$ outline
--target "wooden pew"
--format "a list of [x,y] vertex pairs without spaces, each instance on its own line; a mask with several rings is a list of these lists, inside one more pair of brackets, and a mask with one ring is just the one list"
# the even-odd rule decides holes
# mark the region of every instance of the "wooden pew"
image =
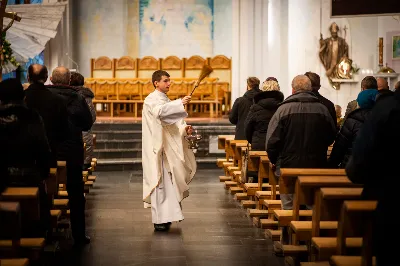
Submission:
[[[362,188],[321,188],[315,197],[315,215],[313,215],[313,220],[312,239],[311,243],[313,256],[315,254],[315,259],[319,261],[324,260],[328,260],[331,256],[336,254],[337,240],[337,234],[338,230],[336,230],[334,234],[323,237],[321,235],[318,221],[323,220],[336,220],[338,216],[340,219],[340,214],[343,203],[347,200],[356,200],[361,199]],[[348,248],[357,250],[361,248],[361,238],[347,238]]]
[[[21,239],[21,219],[20,206],[18,202],[0,202],[0,247],[5,246],[9,246],[3,252],[0,248],[0,266],[25,266],[29,265],[29,260],[26,258],[19,258]],[[8,244],[11,240],[11,245]]]
[[[21,222],[22,226],[28,225],[32,222],[40,220],[39,203],[39,192],[37,187],[7,187],[2,193],[0,199],[1,201],[10,202],[19,202],[21,213]],[[20,246],[22,254],[28,255],[29,259],[36,260],[40,258],[40,255],[44,248],[45,244],[45,238],[20,238]],[[11,240],[9,241],[0,241],[0,250],[8,250],[12,248],[13,244]]]
[[0,202],[0,247],[5,244],[1,244],[4,240],[11,241],[10,249],[6,250],[6,253],[0,249],[0,258],[4,258],[6,256],[10,258],[19,256],[20,243],[21,233],[21,219],[20,204],[17,202]]
[[[376,265],[375,259],[372,255],[372,228],[373,216],[377,205],[377,201],[345,201],[342,206],[337,239],[337,255],[331,257],[330,262],[332,266],[345,266],[349,265],[356,266],[371,266]],[[362,256],[346,256],[346,248],[348,237],[362,237]],[[386,243],[377,243],[381,245]],[[392,253],[387,255],[393,255]]]
[[[234,139],[234,135],[218,135],[218,149],[225,149],[226,152],[226,140],[230,139],[232,140]],[[223,167],[223,162],[229,162],[230,159],[228,158],[224,158],[226,159],[217,159],[217,166],[221,168]]]
[[[345,169],[327,169],[305,168],[280,168],[281,174],[278,181],[279,183],[279,190],[280,194],[295,194],[294,189],[290,188],[294,186],[298,176],[341,176],[345,175]],[[274,217],[278,222],[279,227],[289,227],[293,217],[293,210],[278,210],[274,209],[273,212]],[[312,215],[312,210],[300,210],[299,213],[299,217],[304,217],[301,219],[311,219]],[[272,232],[271,230],[267,230],[266,233],[267,236],[275,236],[275,239],[278,239],[279,233],[277,232]],[[271,172],[270,181],[276,181],[277,177]]]
[[[296,181],[294,198],[293,203],[293,214],[289,232],[292,237],[291,245],[283,245],[283,251],[285,255],[289,255],[296,258],[300,256],[308,255],[310,249],[306,246],[299,246],[297,241],[305,241],[310,242],[312,237],[312,230],[322,228],[327,233],[331,233],[336,232],[337,228],[337,216],[331,215],[320,222],[323,209],[329,211],[325,205],[320,203],[319,189],[322,187],[327,187],[334,188],[333,191],[339,191],[344,187],[356,188],[360,186],[354,184],[345,176],[299,176]],[[314,205],[312,211],[312,221],[301,221],[299,213],[300,211],[300,205]],[[360,194],[363,188],[358,188],[357,190]],[[288,250],[290,252],[284,252]]]

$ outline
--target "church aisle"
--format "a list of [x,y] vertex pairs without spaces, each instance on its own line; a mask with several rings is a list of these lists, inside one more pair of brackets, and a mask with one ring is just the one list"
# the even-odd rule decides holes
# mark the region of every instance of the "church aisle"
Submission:
[[217,180],[221,170],[199,169],[190,186],[190,196],[183,201],[183,212],[185,219],[182,223],[174,223],[169,233],[161,232],[155,232],[151,220],[151,210],[143,208],[142,197],[142,177],[140,171],[126,172],[97,172],[98,180],[88,196],[87,211],[87,227],[88,233],[92,238],[91,244],[85,248],[80,256],[80,263],[75,262],[68,265],[101,266],[158,265],[216,265],[220,266],[249,265],[284,265],[283,259],[275,257],[272,252],[272,241],[264,239],[262,230],[254,227],[250,219],[246,217],[245,212],[224,189],[222,184]]

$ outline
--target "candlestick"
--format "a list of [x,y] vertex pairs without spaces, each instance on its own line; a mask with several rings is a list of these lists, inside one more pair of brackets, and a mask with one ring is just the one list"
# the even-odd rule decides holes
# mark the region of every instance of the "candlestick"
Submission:
[[379,66],[382,67],[383,67],[383,39],[381,36],[379,39]]

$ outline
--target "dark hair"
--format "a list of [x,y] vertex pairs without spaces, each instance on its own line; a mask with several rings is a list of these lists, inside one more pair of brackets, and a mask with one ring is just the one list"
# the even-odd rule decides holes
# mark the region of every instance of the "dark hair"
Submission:
[[84,78],[81,74],[77,72],[73,72],[72,74],[71,72],[71,78],[70,85],[73,86],[83,86],[84,84]]
[[47,81],[48,77],[48,71],[46,66],[38,64],[33,64],[28,67],[28,74],[29,82],[32,83],[43,83],[43,84]]
[[170,77],[169,73],[165,71],[161,70],[159,70],[155,71],[152,75],[152,83],[154,87],[156,87],[154,83],[156,82],[154,81],[161,81],[162,76],[165,76]]
[[247,80],[247,84],[251,89],[255,89],[259,88],[260,82],[260,80],[256,77],[249,77]]
[[272,81],[270,80],[278,82],[278,80],[274,77],[269,77],[265,80],[268,81]]
[[375,78],[376,77],[371,76],[367,76],[362,80],[361,84],[361,88],[364,89],[376,89],[378,88],[377,81]]
[[18,79],[6,79],[8,80],[3,80],[0,84],[0,100],[3,104],[5,103],[9,103],[15,101],[22,101],[24,97],[24,91],[23,87],[21,83]]
[[320,88],[321,87],[320,82],[320,76],[318,74],[309,71],[304,74],[306,76],[310,79],[311,83],[311,86],[314,91],[318,91]]

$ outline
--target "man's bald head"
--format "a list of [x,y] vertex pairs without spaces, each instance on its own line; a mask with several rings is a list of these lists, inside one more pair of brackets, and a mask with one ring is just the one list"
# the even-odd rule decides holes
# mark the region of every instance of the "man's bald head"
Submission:
[[61,66],[59,66],[53,70],[51,78],[50,78],[52,83],[55,85],[68,85],[70,84],[71,74],[68,68]]
[[293,93],[295,93],[301,91],[312,91],[311,81],[310,80],[307,76],[303,75],[298,75],[293,79],[292,84]]
[[378,78],[377,80],[378,90],[389,89],[387,80],[383,78]]
[[43,84],[47,81],[48,77],[48,71],[46,66],[38,64],[33,64],[28,67],[28,80],[30,84],[36,83],[40,83]]

